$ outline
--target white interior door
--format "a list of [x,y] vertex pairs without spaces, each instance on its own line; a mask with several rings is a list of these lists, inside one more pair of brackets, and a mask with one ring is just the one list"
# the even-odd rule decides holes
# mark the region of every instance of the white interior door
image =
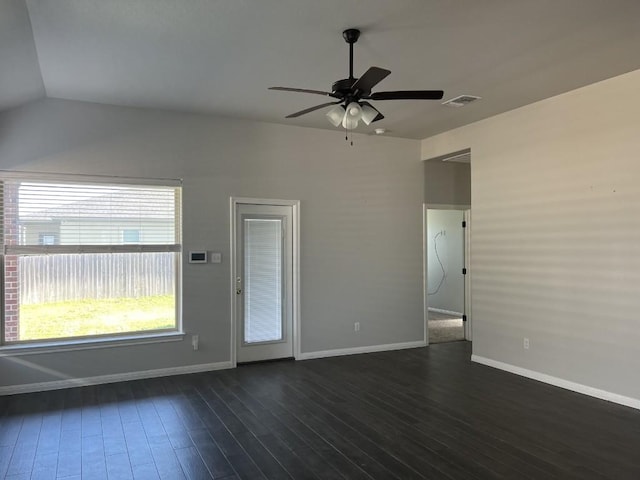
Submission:
[[236,235],[235,242],[236,358],[237,362],[246,362],[293,357],[293,297],[292,293],[293,237],[292,231],[293,219],[293,206],[237,204],[235,214]]

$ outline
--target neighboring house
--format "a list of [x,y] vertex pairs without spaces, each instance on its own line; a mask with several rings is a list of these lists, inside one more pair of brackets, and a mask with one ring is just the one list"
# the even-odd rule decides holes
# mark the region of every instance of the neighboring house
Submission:
[[[57,205],[36,212],[26,209],[27,213],[19,214],[18,225],[21,245],[72,245],[80,243],[97,245],[108,244],[169,243],[174,240],[167,233],[174,220],[173,211],[161,212],[155,207],[159,202],[166,203],[166,193],[162,192],[141,199],[137,196],[131,196],[125,188],[114,193],[91,196],[76,202]],[[104,211],[104,216],[96,216],[96,212]],[[139,218],[145,218],[141,223]]]

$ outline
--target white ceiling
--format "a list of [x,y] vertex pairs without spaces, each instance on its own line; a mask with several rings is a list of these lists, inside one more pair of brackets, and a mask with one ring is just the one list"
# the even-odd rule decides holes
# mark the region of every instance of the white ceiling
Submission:
[[446,99],[463,94],[477,95],[483,99],[460,109],[446,107],[435,101],[384,101],[374,102],[387,118],[358,131],[367,132],[382,126],[394,136],[420,139],[563,92],[640,68],[640,0],[165,0],[25,0],[0,0],[0,110],[45,96],[95,102],[201,112],[273,122],[332,129],[321,110],[296,119],[284,120],[285,115],[330,100],[321,96],[266,90],[270,85],[329,90],[334,81],[348,76],[348,46],[340,36],[343,29],[357,26],[363,33],[355,48],[355,77],[372,65],[387,68],[393,72],[373,90],[444,89]]

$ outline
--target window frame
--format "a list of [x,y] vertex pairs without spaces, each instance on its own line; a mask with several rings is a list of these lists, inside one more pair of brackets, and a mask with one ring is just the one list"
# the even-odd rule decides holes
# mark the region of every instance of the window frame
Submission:
[[[156,179],[129,177],[97,176],[89,175],[38,173],[0,170],[0,273],[0,357],[36,353],[131,345],[181,340],[184,336],[182,320],[182,180],[161,178]],[[175,327],[166,329],[148,330],[70,337],[50,338],[7,342],[5,338],[5,318],[6,314],[5,287],[6,276],[5,267],[5,256],[10,255],[48,254],[127,253],[143,253],[146,252],[174,252],[175,298]],[[4,242],[5,190],[5,181],[22,182],[64,183],[72,185],[97,185],[101,184],[119,187],[164,187],[174,189],[175,197],[175,240],[174,244],[147,245],[138,243],[105,245],[12,245],[8,249]]]

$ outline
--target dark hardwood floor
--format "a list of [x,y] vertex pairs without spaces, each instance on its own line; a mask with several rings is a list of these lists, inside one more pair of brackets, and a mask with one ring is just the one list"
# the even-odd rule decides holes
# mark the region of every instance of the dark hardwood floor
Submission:
[[0,478],[13,479],[239,479],[498,479],[640,479],[640,412],[519,377],[470,362],[470,343],[460,342],[409,350],[296,362],[290,361],[248,365],[231,370],[12,396],[0,397]]

